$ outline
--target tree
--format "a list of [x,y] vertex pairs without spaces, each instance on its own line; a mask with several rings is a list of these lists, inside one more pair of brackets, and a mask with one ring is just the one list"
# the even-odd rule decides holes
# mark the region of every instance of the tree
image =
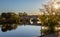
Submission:
[[[48,3],[43,5],[43,9],[40,9],[41,12],[43,12],[43,15],[41,15],[39,17],[41,19],[42,25],[47,26],[49,27],[50,32],[54,32],[54,30],[55,28],[54,27],[60,23],[58,23],[60,21],[60,17],[59,17],[60,16],[60,11],[59,10],[60,10],[60,7],[58,8],[58,5],[56,5],[57,2],[55,1],[53,2],[53,1],[49,2]],[[58,9],[55,8],[57,6]],[[58,1],[59,2],[59,1]],[[56,2],[56,3],[55,2]],[[60,5],[60,4],[59,4]],[[53,29],[53,30],[52,29]]]
[[18,14],[12,13],[12,14],[11,18],[17,23],[19,23],[20,16]]
[[7,18],[6,17],[6,13],[3,12],[1,15],[1,17]]

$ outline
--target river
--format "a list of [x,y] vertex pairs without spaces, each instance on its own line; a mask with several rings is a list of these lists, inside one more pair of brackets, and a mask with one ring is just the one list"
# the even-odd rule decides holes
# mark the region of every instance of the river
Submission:
[[29,25],[11,25],[13,26],[10,25],[6,26],[8,25],[4,25],[2,26],[1,24],[0,29],[0,37],[36,37],[41,36],[41,32],[40,29],[41,31],[41,26]]

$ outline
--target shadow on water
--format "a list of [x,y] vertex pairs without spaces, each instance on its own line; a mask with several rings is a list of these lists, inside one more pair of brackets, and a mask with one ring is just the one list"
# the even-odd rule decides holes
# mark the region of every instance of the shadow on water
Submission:
[[1,31],[4,32],[5,32],[17,29],[18,26],[25,25],[37,26],[41,26],[42,25],[31,24],[27,24],[23,23],[25,24],[22,23],[20,24],[2,24],[0,25],[1,27]]
[[3,24],[1,28],[1,31],[4,32],[8,31],[9,29],[9,31],[14,30],[16,29],[18,25],[16,24]]

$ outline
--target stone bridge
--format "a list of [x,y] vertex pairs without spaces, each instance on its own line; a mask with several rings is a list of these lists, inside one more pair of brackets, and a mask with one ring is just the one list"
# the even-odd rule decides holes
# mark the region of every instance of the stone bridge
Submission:
[[31,15],[29,16],[20,16],[20,23],[27,24],[41,24],[40,20],[37,15]]

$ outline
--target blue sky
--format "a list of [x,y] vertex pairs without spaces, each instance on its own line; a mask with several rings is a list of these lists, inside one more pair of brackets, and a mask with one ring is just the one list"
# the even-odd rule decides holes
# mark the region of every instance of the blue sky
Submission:
[[32,13],[33,14],[38,12],[40,10],[38,9],[42,7],[42,4],[46,3],[48,0],[0,0],[0,12],[11,12],[9,11],[18,12],[24,12],[24,11],[31,14]]

